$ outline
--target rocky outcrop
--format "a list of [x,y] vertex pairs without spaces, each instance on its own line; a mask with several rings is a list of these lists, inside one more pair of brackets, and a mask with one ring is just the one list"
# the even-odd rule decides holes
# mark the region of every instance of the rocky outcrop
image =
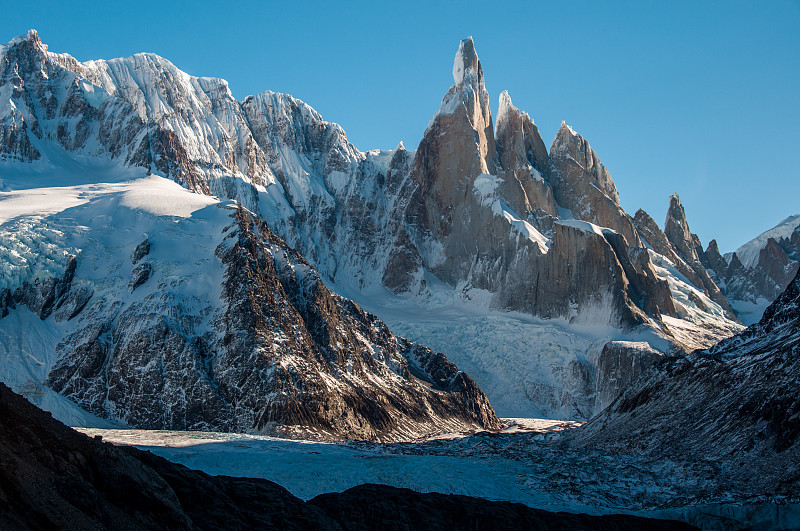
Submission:
[[53,314],[58,321],[71,320],[84,308],[93,294],[93,290],[87,286],[80,286],[73,290],[72,284],[75,274],[77,263],[75,256],[68,256],[63,277],[50,277],[42,279],[37,278],[32,282],[25,282],[14,290],[12,296],[9,288],[0,293],[0,318],[7,316],[9,308],[15,308],[17,304],[24,305],[43,320]]
[[152,270],[152,265],[147,262],[138,265],[131,271],[131,279],[129,283],[129,288],[131,292],[149,280]]
[[596,398],[595,410],[599,412],[604,410],[620,395],[621,391],[626,389],[634,382],[650,371],[660,360],[664,358],[664,354],[654,349],[646,342],[611,341],[605,345],[597,361]]
[[150,239],[146,238],[136,247],[131,255],[131,264],[137,264],[139,261],[150,253],[151,245]]
[[497,429],[501,425],[483,393],[472,380],[442,355],[391,334],[384,324],[352,302],[330,292],[307,261],[272,233],[266,224],[240,207],[216,252],[225,277],[219,302],[209,307],[192,307],[182,290],[196,290],[178,278],[176,283],[141,273],[154,259],[140,263],[133,269],[131,289],[146,290],[142,297],[121,305],[113,292],[96,301],[78,328],[58,345],[58,361],[49,374],[47,385],[99,416],[115,418],[135,427],[157,429],[202,429],[218,431],[256,431],[333,439],[343,438],[388,440],[409,439],[444,430]]

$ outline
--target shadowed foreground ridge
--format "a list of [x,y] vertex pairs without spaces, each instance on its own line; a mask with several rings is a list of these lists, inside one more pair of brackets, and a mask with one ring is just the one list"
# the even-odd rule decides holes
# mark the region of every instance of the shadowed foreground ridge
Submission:
[[766,310],[761,320],[741,333],[725,340],[709,349],[666,360],[646,377],[633,384],[607,409],[574,434],[577,447],[605,448],[624,453],[637,453],[653,456],[691,456],[720,464],[720,471],[716,479],[724,490],[735,489],[757,496],[772,494],[796,498],[800,479],[800,394],[797,383],[800,378],[800,273]]
[[152,454],[129,447],[118,447],[89,438],[61,424],[0,383],[0,528],[7,530],[42,529],[120,530],[161,529],[399,529],[692,529],[688,525],[621,515],[597,517],[548,512],[506,502],[494,502],[470,497],[420,493],[379,485],[364,485],[339,494],[325,494],[307,504],[276,484],[266,480],[209,475],[174,464]]

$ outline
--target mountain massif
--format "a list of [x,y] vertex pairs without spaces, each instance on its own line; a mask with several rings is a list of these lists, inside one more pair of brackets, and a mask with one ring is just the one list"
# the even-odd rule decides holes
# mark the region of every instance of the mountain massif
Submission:
[[[414,303],[444,295],[472,307],[485,300],[490,308],[575,327],[600,326],[613,331],[594,353],[570,353],[525,375],[515,368],[503,377],[526,379],[528,401],[546,414],[587,419],[605,407],[632,381],[665,356],[707,347],[743,328],[727,297],[740,285],[778,287],[785,277],[767,262],[792,267],[791,237],[766,245],[762,267],[771,280],[747,279],[711,245],[706,252],[691,232],[680,199],[673,195],[663,231],[643,210],[632,217],[622,209],[614,180],[586,139],[563,123],[548,151],[534,121],[502,92],[496,121],[492,119],[482,66],[471,38],[460,42],[453,65],[453,81],[416,150],[358,151],[338,125],[327,122],[308,105],[288,95],[267,92],[236,101],[224,80],[189,76],[153,53],[80,63],[69,55],[51,53],[33,30],[0,48],[0,179],[9,213],[0,218],[4,266],[0,289],[0,334],[5,358],[16,360],[3,378],[39,397],[54,390],[97,416],[138,427],[276,431],[310,435],[372,439],[412,438],[443,430],[495,429],[501,425],[480,387],[442,355],[392,334],[383,323],[329,288],[367,299],[376,290]],[[18,337],[22,325],[39,329],[38,340]],[[30,206],[31,193],[49,197],[45,208]]]

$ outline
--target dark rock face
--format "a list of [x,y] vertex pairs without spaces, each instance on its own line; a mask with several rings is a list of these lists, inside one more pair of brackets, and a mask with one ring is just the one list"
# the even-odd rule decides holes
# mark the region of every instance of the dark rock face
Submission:
[[[141,301],[128,306],[95,304],[81,327],[58,345],[59,361],[49,374],[48,385],[97,415],[118,418],[140,428],[275,432],[324,438],[391,439],[419,437],[440,430],[498,429],[500,424],[486,398],[474,382],[440,354],[392,335],[384,324],[352,302],[329,292],[308,262],[273,234],[262,221],[239,207],[225,239],[216,251],[225,275],[219,307],[208,309],[169,305],[171,286],[160,285]],[[191,334],[192,324],[207,312],[214,312],[213,330]],[[140,262],[133,271],[139,271],[150,262]]]
[[[622,322],[640,324],[646,320],[643,312],[630,302],[626,289],[629,283],[613,249],[603,235],[571,225],[557,223],[554,230],[553,242],[545,260],[541,261],[534,304],[535,312],[550,318],[569,314],[569,309],[579,301],[593,301],[607,319],[606,323]],[[626,313],[612,315],[620,311]]]
[[152,265],[146,262],[138,265],[131,271],[131,279],[129,284],[129,288],[131,292],[149,280],[152,270]]
[[634,343],[618,341],[612,341],[604,346],[597,363],[596,396],[595,411],[602,411],[618,397],[621,390],[627,389],[630,385],[652,369],[658,362],[664,358],[664,354],[652,348],[646,343]]
[[151,246],[149,239],[145,239],[135,248],[131,256],[131,263],[135,264],[141,260],[145,256],[149,254]]
[[267,480],[208,475],[167,461],[150,453],[127,447],[116,447],[78,433],[58,422],[0,383],[0,501],[0,527],[11,530],[66,529],[98,530],[111,528],[127,530],[162,529],[188,530],[195,529],[316,529],[320,530],[365,529],[541,529],[691,529],[683,524],[620,515],[597,517],[534,510],[522,505],[466,497],[425,494],[377,485],[357,487],[339,495],[325,494],[306,504],[278,485]]
[[0,319],[7,316],[10,309],[16,308],[18,304],[25,306],[43,320],[51,316],[57,321],[71,320],[80,313],[95,293],[90,286],[85,285],[73,286],[77,264],[76,256],[69,256],[65,265],[65,271],[62,277],[50,277],[43,279],[36,278],[33,282],[25,282],[14,290],[7,288],[0,292]]
[[709,459],[721,464],[721,482],[752,492],[765,493],[797,492],[800,480],[796,464],[800,458],[800,396],[796,383],[800,377],[800,274],[767,310],[759,323],[705,351],[697,351],[690,355],[666,359],[645,377],[632,384],[608,409],[575,433],[576,444],[604,447],[617,451],[643,453],[654,456],[691,456],[696,459]]
[[211,191],[208,183],[200,177],[194,164],[190,159],[176,134],[172,131],[165,130],[161,128],[155,128],[147,137],[148,154],[156,169],[165,175],[170,176],[178,183],[195,192],[210,195]]
[[0,499],[0,526],[4,529],[197,529],[241,529],[264,528],[299,529],[340,529],[321,510],[305,504],[280,486],[265,480],[243,479],[206,475],[132,448],[120,448],[91,439],[64,426],[0,383]]

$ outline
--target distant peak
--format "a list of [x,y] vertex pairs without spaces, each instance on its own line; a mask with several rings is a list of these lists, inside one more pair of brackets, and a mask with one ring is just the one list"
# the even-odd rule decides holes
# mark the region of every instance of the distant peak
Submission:
[[466,76],[470,74],[477,74],[480,69],[480,63],[474,45],[472,37],[470,36],[460,42],[459,47],[454,59],[453,72],[454,83],[458,85],[463,83]]
[[405,151],[406,149],[403,142],[401,140],[395,149],[397,151]]

